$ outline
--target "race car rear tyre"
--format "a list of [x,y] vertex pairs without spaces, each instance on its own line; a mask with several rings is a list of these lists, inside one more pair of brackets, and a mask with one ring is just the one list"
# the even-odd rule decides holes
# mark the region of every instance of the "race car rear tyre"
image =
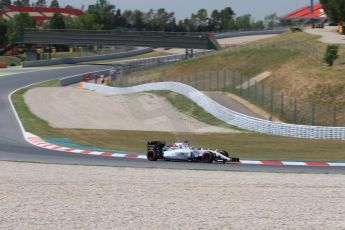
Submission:
[[210,152],[205,152],[202,156],[202,162],[207,163],[212,163],[214,160],[214,155]]
[[226,151],[224,150],[220,150],[222,151],[218,152],[227,157],[229,157],[229,153]]
[[158,155],[155,151],[151,150],[147,152],[147,159],[150,161],[157,161],[158,159]]

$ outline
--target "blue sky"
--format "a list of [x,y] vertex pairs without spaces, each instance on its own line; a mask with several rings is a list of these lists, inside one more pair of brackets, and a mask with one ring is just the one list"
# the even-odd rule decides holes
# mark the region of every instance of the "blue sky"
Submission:
[[[227,6],[231,6],[237,15],[250,14],[257,20],[262,19],[267,15],[276,12],[280,16],[290,12],[300,7],[310,4],[310,0],[107,0],[121,10],[129,9],[133,10],[138,9],[143,11],[147,11],[152,8],[154,9],[163,8],[174,12],[177,19],[188,17],[199,9],[204,8],[210,12],[214,9],[221,9]],[[79,8],[83,5],[95,4],[96,0],[59,0],[60,4],[63,5],[69,4]],[[314,0],[315,4],[319,0]]]

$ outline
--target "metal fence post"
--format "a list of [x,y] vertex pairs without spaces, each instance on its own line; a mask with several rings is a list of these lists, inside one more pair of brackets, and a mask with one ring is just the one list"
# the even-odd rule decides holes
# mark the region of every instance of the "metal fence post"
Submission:
[[235,83],[235,73],[233,72],[231,72],[232,76],[232,87],[234,93],[236,88]]
[[212,91],[212,77],[213,73],[211,71],[208,76],[208,90],[211,91]]
[[264,99],[265,95],[264,86],[262,83],[261,88],[261,98],[262,106],[265,107],[265,97]]
[[194,80],[192,80],[195,87],[195,88],[199,89],[198,83],[198,79],[197,79],[196,75],[192,75],[192,79]]
[[294,98],[294,122],[296,125],[297,121],[297,100],[298,99]]
[[226,90],[226,84],[228,72],[228,70],[224,70],[223,75],[223,89]]
[[254,99],[257,104],[257,92],[258,94],[257,89],[257,80],[255,80],[255,85],[254,92],[255,90],[254,94],[255,92],[254,96],[255,98]]
[[201,73],[200,72],[199,77],[201,80],[202,86],[202,90],[204,90],[205,92],[206,88],[205,73],[204,71],[203,73]]
[[281,104],[280,102],[281,106],[281,116],[284,116],[285,111],[284,110],[284,94],[282,91],[281,96]]
[[311,122],[312,126],[314,126],[315,122],[315,104],[313,101],[311,107],[312,105],[312,110],[311,119],[312,117]]
[[217,73],[217,89],[215,90],[219,91],[220,89],[220,70],[218,70]]
[[244,76],[240,75],[240,94],[242,97],[242,93],[243,89],[242,87],[243,81],[243,77]]
[[273,106],[274,101],[273,94],[273,89],[274,88],[270,87],[270,109],[271,113],[272,113],[274,109],[274,104]]
[[333,108],[333,126],[336,127],[337,123],[336,121],[337,117],[337,108],[335,105]]
[[247,90],[246,88],[247,92],[247,97],[249,100],[250,96],[250,79],[251,78],[247,77]]

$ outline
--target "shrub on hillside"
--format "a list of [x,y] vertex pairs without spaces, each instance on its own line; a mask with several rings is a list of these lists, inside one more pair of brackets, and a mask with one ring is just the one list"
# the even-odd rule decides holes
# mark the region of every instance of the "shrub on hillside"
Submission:
[[338,58],[338,45],[328,45],[324,56],[324,61],[330,66],[332,66],[334,61]]
[[0,62],[4,63],[8,66],[17,66],[21,65],[21,60],[19,58],[12,56],[0,56]]

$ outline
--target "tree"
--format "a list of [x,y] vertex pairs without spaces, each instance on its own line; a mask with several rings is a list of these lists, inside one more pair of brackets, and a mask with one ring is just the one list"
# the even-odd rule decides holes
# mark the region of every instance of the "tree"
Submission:
[[226,7],[220,12],[221,18],[221,30],[230,31],[236,29],[235,24],[234,18],[236,14],[234,12],[231,7]]
[[196,14],[192,14],[191,19],[191,23],[194,25],[192,26],[198,30],[196,31],[206,31],[208,30],[209,22],[208,14],[206,9],[200,9]]
[[8,28],[8,24],[7,20],[6,20],[2,18],[0,18],[0,46],[4,46],[7,40],[6,35]]
[[178,31],[177,22],[176,24],[176,19],[174,16],[171,21],[169,21],[168,25],[167,23],[167,28],[165,28],[165,31],[168,32],[174,32]]
[[253,21],[251,25],[251,28],[255,30],[261,30],[265,29],[265,26],[263,21],[259,20],[260,21]]
[[175,21],[174,13],[172,12],[167,12],[164,8],[160,8],[157,10],[150,9],[147,13],[144,14],[144,20],[146,27],[147,30],[159,31],[163,31],[170,30],[176,20]]
[[37,0],[34,6],[37,7],[47,7],[47,3],[46,0]]
[[162,31],[166,31],[172,24],[175,19],[174,14],[173,12],[168,12],[163,8],[159,8],[156,12],[155,17],[155,21],[157,30]]
[[[151,31],[155,30],[155,11],[152,9],[149,10],[149,11],[144,14],[144,18],[145,26],[147,30]],[[125,16],[125,18],[128,13],[123,15]],[[128,19],[127,20],[128,22]]]
[[251,15],[249,14],[248,14],[241,16],[237,17],[235,21],[236,27],[237,29],[242,30],[247,30],[251,29]]
[[345,0],[320,0],[320,2],[328,17],[335,22],[338,22],[345,21]]
[[16,15],[15,15],[13,19],[9,21],[8,22],[8,30],[6,35],[8,40],[8,41],[12,42],[20,36],[23,32],[25,28],[34,28],[36,25],[36,20],[27,13],[20,13]]
[[265,25],[266,25],[268,29],[273,29],[279,22],[279,18],[276,13],[272,13],[274,14],[267,15],[264,19],[265,21]]
[[132,27],[134,23],[132,19],[132,14],[134,13],[130,10],[125,10],[122,15],[122,16],[125,20],[125,27],[130,28]]
[[144,29],[145,27],[144,18],[143,20],[144,14],[140,10],[136,10],[132,13],[131,17],[132,15],[133,26],[134,28],[140,31]]
[[54,14],[50,21],[49,26],[50,29],[66,29],[66,27],[63,15],[59,13],[54,13]]
[[190,19],[186,18],[184,20],[179,22],[179,25],[181,29],[181,31],[186,32],[190,32],[195,31],[195,28],[193,28],[193,24],[192,24]]
[[51,5],[50,3],[50,8],[60,8],[60,6],[58,0],[52,0]]
[[336,2],[336,8],[339,14],[339,17],[342,22],[345,22],[345,0],[338,0],[334,1]]
[[18,0],[16,1],[15,2],[14,0],[13,5],[18,6],[30,6],[30,1],[28,0]]
[[127,23],[126,24],[126,19],[122,14],[120,9],[117,9],[114,17],[114,27],[126,27]]
[[80,17],[75,18],[74,25],[75,29],[93,30],[100,30],[104,29],[103,25],[96,23],[95,24],[96,16],[92,14],[86,14]]
[[96,4],[88,6],[87,14],[91,14],[94,15],[95,19],[95,23],[96,23],[103,26],[104,29],[113,29],[115,10],[115,6],[107,2],[109,1],[106,0],[97,0]]
[[11,5],[11,0],[2,0],[0,3],[1,8],[2,6],[6,6]]
[[220,12],[216,9],[212,11],[210,20],[209,21],[209,26],[210,30],[214,31],[218,31],[221,30],[221,26],[222,22],[221,12]]

